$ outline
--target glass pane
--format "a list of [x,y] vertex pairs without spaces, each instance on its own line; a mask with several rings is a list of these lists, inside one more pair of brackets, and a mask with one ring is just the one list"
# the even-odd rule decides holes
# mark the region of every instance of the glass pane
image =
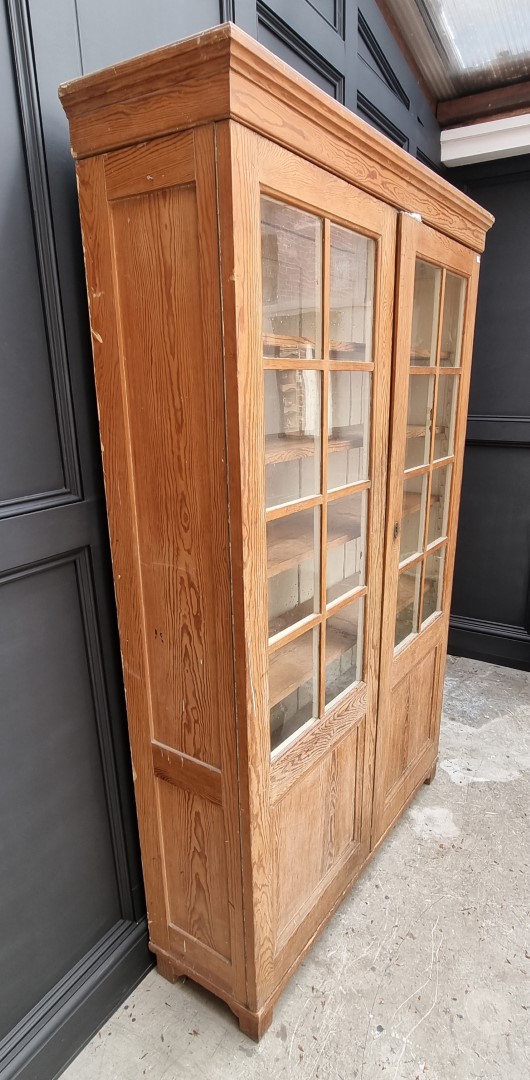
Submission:
[[320,632],[318,628],[302,635],[293,641],[271,654],[269,658],[269,689],[270,711],[271,750],[276,748],[309,721],[318,716],[318,694],[319,642]]
[[442,537],[447,535],[447,522],[449,503],[451,472],[451,466],[435,469],[432,474],[428,529],[428,545]]
[[370,423],[370,392],[371,376],[368,372],[334,371],[330,373],[328,416],[329,433],[328,450],[328,490],[368,479]]
[[326,628],[326,675],[325,700],[326,706],[346,689],[362,679],[363,628],[364,608],[364,598],[343,608],[338,612],[328,618]]
[[427,556],[426,562],[422,618],[422,625],[436,612],[441,611],[443,579],[443,574],[445,555],[445,548],[441,548]]
[[413,366],[434,366],[436,362],[436,353],[439,313],[439,306],[441,279],[441,269],[420,260],[416,260],[410,361]]
[[320,508],[298,512],[271,522],[267,524],[269,636],[279,633],[319,609],[319,590]]
[[407,437],[405,459],[405,470],[420,466],[428,462],[430,457],[430,444],[431,424],[434,389],[434,378],[421,375],[411,375],[409,381],[409,393],[407,419]]
[[330,230],[330,280],[329,355],[332,360],[370,361],[372,357],[373,302],[374,290],[375,241],[332,223]]
[[452,455],[454,451],[454,433],[459,376],[439,376],[436,412],[436,421],[434,459],[438,459]]
[[425,516],[426,504],[427,482],[428,478],[427,473],[404,480],[400,540],[400,563],[415,554],[423,551],[424,545]]
[[321,300],[322,224],[320,219],[292,207],[262,196],[261,205],[263,328],[263,344],[265,357],[276,357],[308,359],[321,356]]
[[395,645],[397,646],[412,634],[418,632],[418,616],[420,595],[421,573],[421,561],[413,567],[400,572],[398,579],[397,604],[396,616]]
[[269,507],[316,494],[320,492],[320,441],[321,413],[320,398],[321,376],[319,372],[290,369],[265,371],[265,451],[266,473],[266,505]]
[[364,584],[366,539],[367,495],[366,490],[328,503],[327,530],[327,585],[326,598],[328,604],[355,588]]
[[442,329],[440,364],[444,366],[460,366],[460,359],[464,308],[465,302],[466,280],[447,271],[446,277]]

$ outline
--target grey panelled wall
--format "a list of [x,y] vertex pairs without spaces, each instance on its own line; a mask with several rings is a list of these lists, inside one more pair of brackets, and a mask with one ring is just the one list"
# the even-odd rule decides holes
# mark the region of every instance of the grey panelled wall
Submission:
[[478,301],[464,471],[449,643],[451,653],[530,670],[530,201],[530,155],[451,170],[450,178],[496,216],[483,257]]
[[374,0],[359,6],[348,0],[193,0],[7,0],[0,16],[0,104],[3,142],[0,169],[0,680],[2,691],[0,722],[0,1072],[8,1080],[46,1080],[55,1076],[145,972],[149,960],[103,493],[76,193],[66,120],[56,97],[59,82],[196,32],[230,18],[314,82],[425,162],[439,162],[439,129]]

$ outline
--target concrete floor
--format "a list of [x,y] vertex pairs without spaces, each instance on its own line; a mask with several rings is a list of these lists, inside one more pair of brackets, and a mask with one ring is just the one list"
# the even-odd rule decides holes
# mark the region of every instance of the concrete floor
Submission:
[[190,981],[172,986],[152,972],[66,1071],[63,1080],[179,1080],[186,1077],[213,1080],[354,1080],[472,1080],[527,1080],[530,1076],[530,827],[530,674],[461,659],[448,658],[439,770],[433,785],[422,790],[295,975],[276,1007],[272,1026],[258,1047],[243,1036],[228,1009]]

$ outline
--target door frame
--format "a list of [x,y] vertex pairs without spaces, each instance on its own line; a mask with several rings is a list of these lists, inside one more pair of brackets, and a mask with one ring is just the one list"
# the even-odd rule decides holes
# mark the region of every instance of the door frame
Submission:
[[[387,523],[385,549],[378,720],[372,825],[372,845],[380,841],[416,790],[433,768],[437,757],[445,655],[453,574],[471,367],[474,316],[476,305],[480,256],[470,249],[427,226],[418,217],[402,211],[399,222],[395,316],[391,401],[391,430],[388,472]],[[417,258],[464,277],[468,280],[463,314],[460,373],[460,383],[456,408],[453,454],[446,459],[452,468],[441,612],[433,615],[427,627],[394,648],[400,538],[406,440],[415,268]],[[392,726],[392,695],[411,670],[432,651],[436,651],[431,701],[424,747],[416,760],[406,762],[398,783],[388,786],[387,773],[389,736]],[[440,346],[444,291],[442,283],[438,300],[437,356]]]

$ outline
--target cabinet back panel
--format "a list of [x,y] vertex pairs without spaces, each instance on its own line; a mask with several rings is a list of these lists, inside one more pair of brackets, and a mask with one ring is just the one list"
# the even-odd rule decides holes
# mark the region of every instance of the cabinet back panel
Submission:
[[194,185],[171,188],[110,203],[119,300],[122,349],[138,519],[138,535],[151,692],[153,736],[162,743],[215,766],[220,766],[217,708],[216,587],[212,569],[216,563],[214,513],[226,515],[226,493],[212,490],[209,457],[215,450],[222,457],[224,448],[211,443],[207,414],[216,410],[203,353],[196,196]]

